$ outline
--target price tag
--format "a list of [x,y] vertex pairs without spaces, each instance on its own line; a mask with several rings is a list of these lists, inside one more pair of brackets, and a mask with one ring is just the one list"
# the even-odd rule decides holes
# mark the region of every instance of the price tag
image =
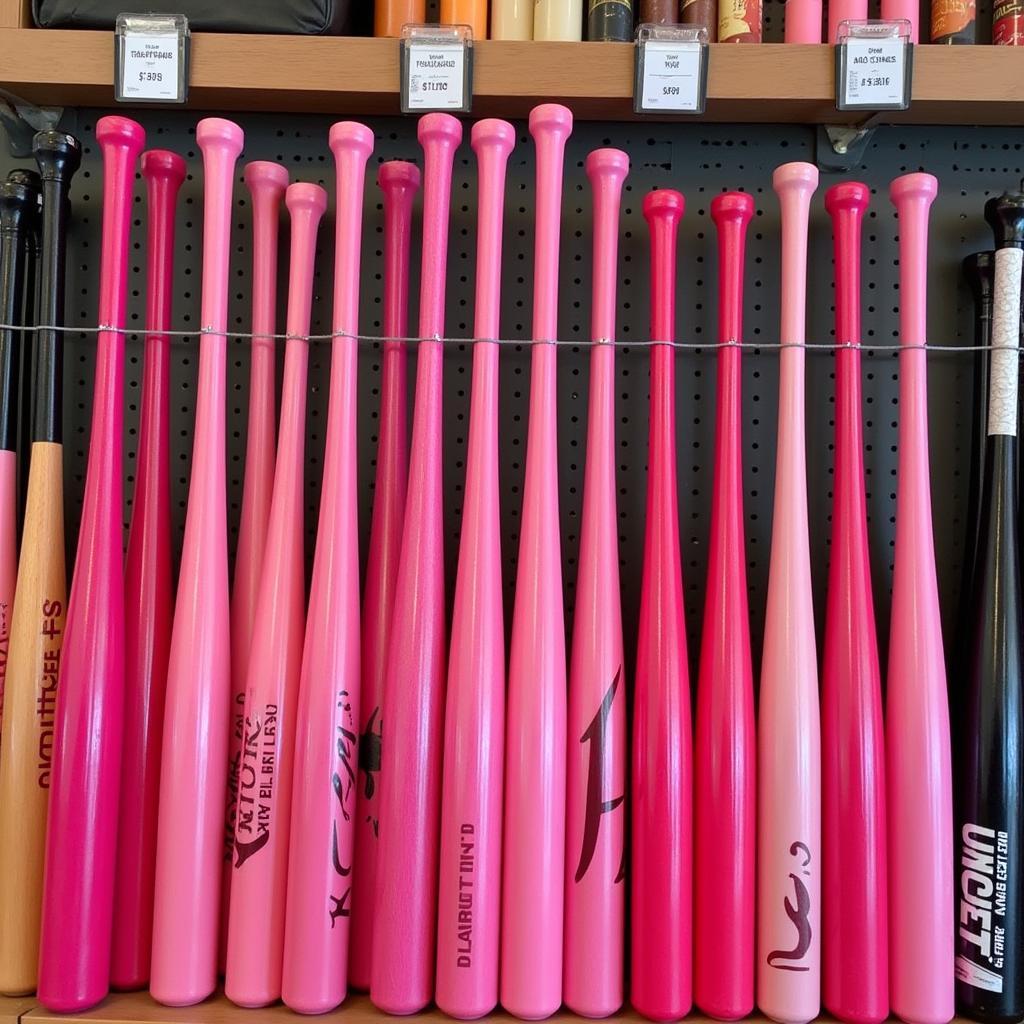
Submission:
[[638,113],[703,113],[706,106],[708,51],[706,29],[644,25],[639,28],[636,46],[634,91],[634,110]]
[[184,103],[187,98],[190,36],[187,19],[182,15],[148,15],[120,14],[116,21],[115,72],[115,99],[120,102]]
[[850,22],[841,24],[837,37],[836,56],[836,105],[839,110],[861,109],[870,110],[907,109],[910,104],[912,73],[912,46],[909,40],[909,22]]
[[471,109],[472,87],[472,36],[468,26],[416,26],[408,25],[403,28],[401,44],[401,109],[403,113],[420,113],[432,111],[467,112]]

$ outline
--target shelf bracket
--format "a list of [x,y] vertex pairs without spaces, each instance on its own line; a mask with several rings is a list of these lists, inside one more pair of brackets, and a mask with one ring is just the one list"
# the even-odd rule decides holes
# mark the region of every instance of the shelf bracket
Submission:
[[857,125],[817,125],[816,146],[816,162],[821,170],[828,172],[846,172],[858,166],[861,162],[868,144],[874,133],[874,121],[877,115],[873,115],[868,121]]
[[6,132],[9,151],[13,157],[24,158],[32,155],[32,138],[37,131],[56,127],[63,115],[63,107],[37,107],[5,91],[0,88],[0,124]]

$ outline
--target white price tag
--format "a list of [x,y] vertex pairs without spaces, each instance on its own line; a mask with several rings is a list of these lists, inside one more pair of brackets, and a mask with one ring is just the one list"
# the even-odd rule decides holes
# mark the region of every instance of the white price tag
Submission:
[[841,91],[840,109],[856,108],[873,109],[903,109],[909,105],[907,63],[908,45],[902,38],[889,38],[875,39],[851,37],[845,40],[845,73],[838,84]]
[[410,111],[461,110],[465,108],[466,48],[462,43],[421,43],[413,41],[408,45],[407,78],[407,106]]
[[121,72],[122,93],[125,99],[176,102],[182,102],[184,98],[179,96],[179,82],[181,78],[179,67],[180,51],[177,35],[130,33],[125,34],[122,52],[124,57]]
[[703,48],[699,42],[691,41],[675,42],[650,40],[644,43],[639,109],[646,111],[699,111],[701,107],[701,91]]

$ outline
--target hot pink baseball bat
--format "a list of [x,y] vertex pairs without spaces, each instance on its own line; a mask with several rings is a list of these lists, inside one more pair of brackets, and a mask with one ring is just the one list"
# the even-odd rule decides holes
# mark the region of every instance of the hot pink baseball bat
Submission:
[[408,489],[385,682],[385,704],[388,720],[382,753],[382,780],[377,894],[370,996],[376,1006],[390,1013],[412,1013],[424,1007],[433,996],[442,740],[446,642],[442,486],[442,381],[444,305],[451,182],[454,155],[463,135],[460,122],[449,114],[431,113],[419,121],[419,138],[424,150],[424,199],[419,341]]
[[500,1002],[505,1009],[523,1019],[544,1019],[556,1011],[562,1004],[564,866],[565,856],[566,666],[558,493],[556,388],[558,316],[558,274],[564,149],[572,128],[572,114],[564,105],[546,104],[533,108],[528,123],[536,148],[534,304],[530,400],[519,551],[508,670],[501,943]]
[[830,187],[824,201],[833,222],[835,257],[836,370],[835,375],[835,448],[831,556],[827,595],[822,684],[823,923],[823,992],[825,1007],[839,1019],[864,1024],[882,1021],[888,1014],[888,973],[884,758],[879,669],[868,550],[861,411],[860,350],[860,233],[870,191],[863,183],[847,182]]
[[587,443],[579,556],[569,681],[564,999],[568,1007],[581,1015],[599,1017],[616,1012],[623,999],[626,750],[625,689],[619,574],[615,431],[615,378],[614,355],[619,213],[622,187],[630,166],[627,155],[617,149],[599,149],[589,154],[585,167],[594,195],[592,338]]
[[[111,983],[115,989],[143,988],[149,979],[152,935],[153,877],[165,687],[173,605],[169,431],[170,373],[170,338],[157,332],[146,338],[135,489],[124,571],[125,617],[125,717],[115,891]],[[179,190],[187,172],[184,158],[166,150],[151,150],[142,155],[141,167],[147,188],[148,215],[147,260],[147,331],[165,332],[171,329],[176,205]]]
[[809,206],[819,178],[815,165],[796,161],[776,168],[772,181],[780,203],[782,229],[779,406],[772,541],[762,659],[758,729],[758,814],[757,1003],[765,1015],[788,1024],[802,1024],[817,1017],[820,1010],[821,764],[817,661],[808,526],[805,432],[805,324]]
[[280,998],[296,707],[301,667],[305,609],[304,522],[304,451],[309,335],[318,226],[327,206],[327,193],[318,185],[298,183],[289,186],[284,200],[291,219],[289,290],[281,409],[272,503],[250,650],[236,816],[234,872],[230,907],[225,994],[238,1005],[253,1007],[271,1004]]
[[226,968],[228,919],[234,847],[239,771],[241,762],[245,695],[254,617],[270,515],[275,463],[275,339],[277,320],[277,273],[280,206],[288,184],[288,171],[278,164],[255,160],[244,167],[244,180],[249,192],[252,211],[252,306],[249,391],[244,480],[231,603],[231,674],[232,684],[221,898],[220,967]]
[[[497,1003],[505,692],[505,653],[499,506],[498,395],[498,343],[500,332],[500,296],[503,213],[506,167],[516,139],[515,128],[504,120],[486,119],[474,124],[471,144],[477,156],[479,178],[475,333],[469,433],[458,567],[453,610],[446,700],[437,933],[436,1005],[450,1016],[473,1020],[491,1011]],[[468,936],[464,915],[471,886],[471,925]]]
[[676,254],[679,224],[686,206],[683,195],[673,190],[661,189],[646,195],[643,208],[651,239],[651,340],[650,367],[650,416],[646,524],[633,714],[631,964],[631,1002],[638,1011],[652,1020],[670,1021],[686,1016],[692,1005],[692,727],[680,549],[676,459],[675,364]]
[[[399,340],[386,340],[383,344],[381,392],[375,486],[362,613],[362,655],[360,697],[359,771],[354,839],[354,863],[359,864],[352,881],[351,937],[348,979],[353,987],[366,990],[370,986],[377,855],[384,675],[402,531],[408,464],[406,393],[407,369],[406,342]],[[383,194],[384,222],[384,279],[383,330],[386,339],[399,339],[407,337],[409,277],[413,201],[420,184],[420,171],[414,164],[395,160],[381,164],[377,180]]]
[[332,362],[321,504],[299,684],[281,994],[286,1004],[299,1012],[320,1013],[336,1007],[346,996],[357,755],[357,734],[360,663],[356,397],[360,260],[365,167],[373,148],[374,134],[358,122],[338,122],[331,127],[329,141],[336,167],[335,257]]
[[112,116],[99,119],[95,135],[103,153],[104,183],[98,324],[116,329],[98,333],[92,423],[80,531],[61,662],[47,833],[40,946],[39,1001],[52,1012],[72,1012],[90,1007],[107,995],[109,985],[124,696],[124,585],[122,555],[122,469],[124,338],[119,331],[125,324],[129,237],[135,164],[146,139],[141,126],[125,117]]
[[752,1012],[754,1000],[755,725],[747,595],[743,507],[741,388],[741,349],[734,344],[742,341],[743,278],[746,228],[754,214],[754,202],[749,194],[733,192],[715,196],[710,209],[719,235],[719,343],[714,475],[707,581],[697,695],[695,833],[695,1001],[709,1016],[735,1020]]
[[890,916],[890,993],[893,1012],[912,1024],[946,1024],[954,1014],[954,919],[950,912],[953,872],[952,788],[949,715],[932,525],[928,444],[926,344],[927,244],[929,210],[939,186],[932,174],[912,173],[893,180],[889,193],[898,213],[900,265],[900,343],[900,374],[897,506],[886,714]]
[[225,479],[225,387],[228,280],[234,168],[244,140],[240,126],[220,118],[205,118],[197,124],[196,139],[203,154],[205,185],[200,351],[195,428],[189,494],[168,669],[157,842],[151,994],[167,1005],[191,1005],[207,997],[216,988],[225,797],[224,767],[226,763],[230,712],[229,616]]

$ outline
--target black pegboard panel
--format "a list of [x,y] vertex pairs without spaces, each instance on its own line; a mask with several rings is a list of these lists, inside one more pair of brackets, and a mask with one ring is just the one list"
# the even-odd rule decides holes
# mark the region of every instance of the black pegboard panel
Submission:
[[[568,146],[564,191],[560,329],[559,394],[563,552],[568,603],[575,582],[587,417],[591,197],[582,164],[589,149],[613,144],[626,150],[633,164],[623,197],[619,267],[618,435],[620,543],[626,636],[630,649],[636,627],[646,484],[648,353],[640,344],[648,330],[647,232],[641,213],[642,197],[653,187],[683,190],[688,204],[680,235],[678,337],[696,343],[715,341],[717,247],[707,207],[715,193],[736,187],[754,194],[758,210],[748,234],[745,311],[745,339],[761,347],[744,353],[744,471],[748,569],[755,658],[759,661],[772,517],[777,391],[779,213],[770,184],[773,167],[790,160],[813,160],[814,129],[802,127],[579,123]],[[888,346],[897,340],[897,222],[886,192],[891,178],[921,168],[939,176],[941,192],[932,212],[929,312],[930,342],[937,347],[962,344],[972,337],[970,300],[959,283],[958,263],[966,253],[988,244],[980,209],[986,196],[1016,182],[1024,165],[1024,129],[880,128],[855,176],[871,185],[873,196],[864,231],[863,292],[864,343]],[[712,472],[715,381],[714,351],[708,348],[677,355],[680,514],[691,658],[697,654],[703,597]],[[929,362],[936,543],[944,611],[951,614],[958,582],[969,441],[970,355],[936,353]],[[865,450],[876,609],[884,651],[888,617],[896,471],[897,365],[895,356],[867,349],[864,356]],[[175,149],[191,161],[179,208],[175,323],[197,328],[201,269],[202,174],[194,139],[195,115],[163,111],[143,114],[150,145]],[[509,166],[504,254],[502,333],[510,339],[528,339],[532,312],[533,152],[521,123],[520,140]],[[65,120],[85,140],[85,162],[73,190],[75,212],[69,258],[68,323],[95,324],[102,175],[93,133],[97,111],[78,111]],[[813,572],[820,624],[827,570],[832,452],[833,356],[815,352],[808,356],[808,469]],[[519,524],[529,386],[529,347],[525,344],[502,349],[501,444],[507,611],[510,615]],[[284,162],[296,179],[332,186],[333,168],[327,144],[329,118],[245,115],[245,158]],[[361,331],[380,334],[382,215],[374,173],[380,159],[420,159],[413,120],[371,120],[377,139],[365,200]],[[468,136],[456,163],[448,271],[447,332],[461,339],[472,332],[475,237],[475,171]],[[470,394],[471,344],[451,344],[445,359],[446,545],[450,585],[454,582]],[[67,341],[65,402],[68,525],[77,523],[87,450],[93,362],[93,339],[71,335]],[[196,343],[190,339],[173,345],[172,462],[179,538],[185,509],[195,393]],[[832,338],[831,234],[821,195],[838,176],[823,175],[811,220],[808,337],[825,343]],[[229,519],[233,537],[237,529],[244,458],[249,343],[234,339],[228,350]],[[330,349],[321,343],[311,351],[307,462],[307,555],[312,556],[322,459]],[[368,341],[361,348],[359,389],[361,528],[368,531],[376,440],[380,367],[378,346]],[[241,332],[249,326],[250,222],[239,162],[232,253],[231,323]],[[127,501],[131,497],[142,364],[142,341],[128,340],[126,423]],[[136,182],[129,323],[141,326],[144,315],[144,200],[140,181]],[[330,214],[321,231],[313,331],[329,331],[332,266]],[[416,325],[419,236],[414,246],[411,327]],[[282,259],[280,301],[283,322],[286,268]]]

